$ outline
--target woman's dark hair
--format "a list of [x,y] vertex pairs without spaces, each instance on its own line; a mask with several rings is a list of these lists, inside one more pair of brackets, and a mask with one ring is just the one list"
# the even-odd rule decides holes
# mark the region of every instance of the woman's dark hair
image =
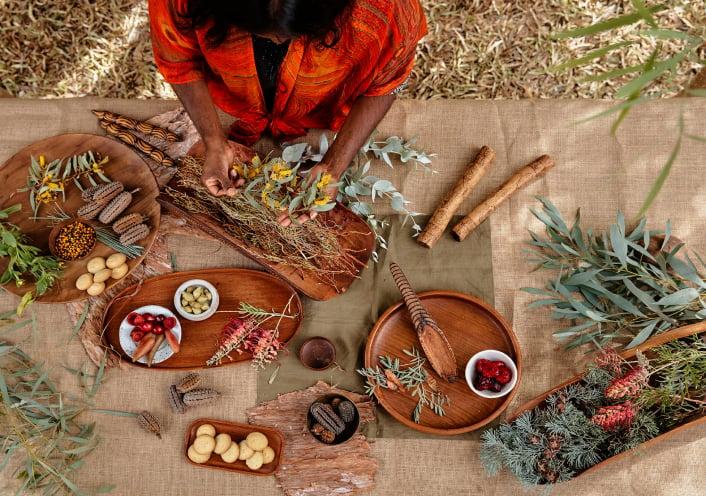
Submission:
[[179,16],[183,19],[183,28],[199,28],[211,22],[205,38],[211,46],[218,46],[225,40],[231,27],[236,27],[254,34],[276,33],[291,37],[308,36],[319,41],[324,47],[332,47],[339,41],[341,33],[341,25],[343,14],[354,0],[189,0],[186,11]]

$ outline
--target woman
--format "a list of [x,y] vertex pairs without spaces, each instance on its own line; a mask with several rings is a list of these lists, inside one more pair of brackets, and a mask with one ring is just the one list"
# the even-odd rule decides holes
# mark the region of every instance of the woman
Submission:
[[214,104],[236,118],[228,137],[240,143],[251,146],[265,131],[280,140],[303,135],[310,128],[332,129],[338,132],[337,138],[311,176],[326,172],[338,179],[388,110],[412,69],[416,45],[427,29],[419,0],[149,0],[150,23],[155,59],[160,71],[172,86],[192,119],[206,146],[203,182],[214,195],[235,195],[242,181],[228,175],[233,160],[247,160],[250,154],[245,146],[229,144],[218,120]]

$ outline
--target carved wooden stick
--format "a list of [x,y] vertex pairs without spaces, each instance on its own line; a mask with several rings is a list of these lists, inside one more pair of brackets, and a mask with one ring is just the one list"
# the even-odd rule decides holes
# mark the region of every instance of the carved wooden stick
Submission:
[[409,312],[423,350],[433,369],[442,379],[452,382],[458,379],[458,369],[454,353],[444,333],[432,318],[411,286],[401,269],[396,263],[392,262],[389,267],[394,280],[403,298],[405,304]]
[[135,119],[109,111],[103,110],[95,110],[91,111],[102,121],[111,122],[115,123],[124,128],[137,131],[169,142],[177,142],[182,140],[176,133],[169,130],[149,123],[144,121],[139,121]]
[[114,136],[125,143],[148,155],[154,161],[164,166],[171,167],[176,165],[174,160],[166,155],[164,152],[131,133],[131,132],[114,122],[109,122],[101,120],[100,124],[109,134]]
[[430,248],[436,243],[443,233],[452,217],[465,198],[466,198],[485,173],[495,158],[496,154],[489,146],[483,146],[478,153],[463,175],[454,186],[447,194],[438,206],[422,232],[417,238],[417,242],[425,247]]
[[475,208],[453,228],[452,233],[458,241],[462,241],[478,226],[501,204],[517,191],[536,178],[540,177],[556,164],[548,155],[544,155],[517,171],[511,178],[479,205]]

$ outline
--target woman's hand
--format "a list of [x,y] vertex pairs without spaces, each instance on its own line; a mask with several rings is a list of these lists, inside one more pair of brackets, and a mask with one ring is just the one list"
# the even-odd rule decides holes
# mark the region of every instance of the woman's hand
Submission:
[[[310,184],[317,179],[317,177],[322,176],[327,173],[332,176],[328,187],[324,190],[326,195],[333,201],[335,201],[338,194],[338,186],[336,186],[340,178],[340,174],[334,171],[332,167],[326,163],[322,162],[311,168],[307,174],[307,184]],[[300,215],[296,220],[300,223],[306,222],[314,219],[318,216],[318,212],[311,210],[308,212]],[[286,227],[290,225],[292,220],[288,212],[285,212],[279,216],[278,221],[282,226]]]
[[231,166],[235,163],[249,162],[253,157],[255,153],[249,148],[234,142],[225,140],[221,143],[206,145],[205,154],[205,161],[202,176],[202,182],[213,196],[235,196],[244,183],[244,179],[237,177]]

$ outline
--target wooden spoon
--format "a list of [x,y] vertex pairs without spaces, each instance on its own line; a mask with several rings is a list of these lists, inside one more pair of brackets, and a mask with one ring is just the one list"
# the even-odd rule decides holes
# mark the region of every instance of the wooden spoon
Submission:
[[431,317],[400,268],[396,263],[392,262],[389,267],[394,280],[402,296],[411,318],[419,339],[422,348],[433,369],[440,377],[448,382],[455,382],[458,378],[458,368],[454,353],[444,333]]

